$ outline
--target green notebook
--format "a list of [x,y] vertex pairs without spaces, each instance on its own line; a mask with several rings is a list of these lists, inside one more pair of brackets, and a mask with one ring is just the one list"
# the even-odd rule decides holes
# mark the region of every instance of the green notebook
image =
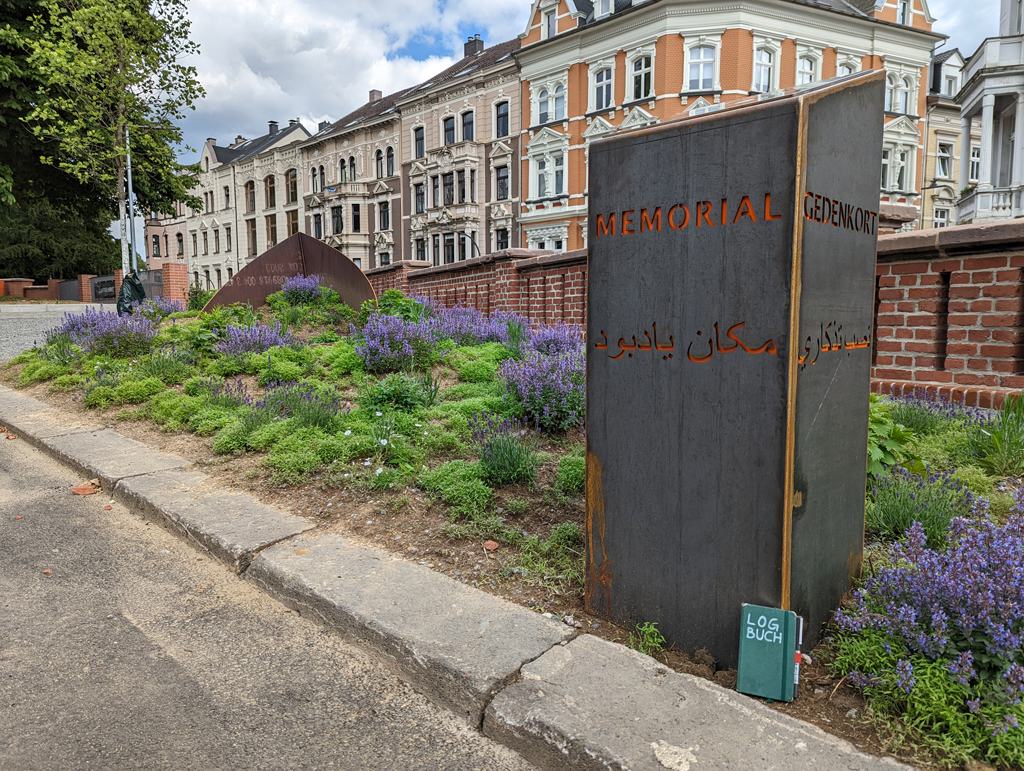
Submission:
[[802,641],[802,619],[795,612],[746,604],[741,605],[741,620],[737,690],[743,693],[780,701],[792,701],[796,696],[799,679],[799,646]]

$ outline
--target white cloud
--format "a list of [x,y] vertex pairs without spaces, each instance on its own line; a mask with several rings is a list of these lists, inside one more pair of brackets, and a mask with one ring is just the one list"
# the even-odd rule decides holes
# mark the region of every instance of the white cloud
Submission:
[[928,0],[930,10],[936,21],[933,26],[933,31],[950,36],[948,41],[939,50],[958,48],[966,60],[972,55],[986,37],[993,37],[999,35],[1000,0]]

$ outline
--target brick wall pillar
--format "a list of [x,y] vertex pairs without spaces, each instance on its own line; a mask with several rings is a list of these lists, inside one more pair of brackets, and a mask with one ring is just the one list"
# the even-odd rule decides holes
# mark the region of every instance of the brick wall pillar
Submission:
[[47,283],[48,289],[47,296],[49,300],[56,301],[60,299],[60,285],[61,281],[56,279],[49,279]]
[[119,298],[120,294],[120,290],[123,282],[123,272],[121,269],[117,269],[114,271],[115,293],[115,302]]
[[96,277],[94,274],[80,274],[78,278],[78,296],[80,302],[88,303],[92,303],[92,290],[91,279]]
[[165,299],[176,300],[187,306],[188,286],[188,275],[187,266],[183,263],[175,263],[167,262],[162,269],[162,292],[161,296]]

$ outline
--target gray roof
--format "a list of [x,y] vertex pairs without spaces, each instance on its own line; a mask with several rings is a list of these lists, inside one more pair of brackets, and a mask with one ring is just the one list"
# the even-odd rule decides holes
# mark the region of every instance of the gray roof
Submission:
[[292,139],[308,138],[309,132],[298,122],[274,132],[262,136],[247,140],[233,147],[213,146],[214,157],[218,163],[237,163],[253,157],[265,151],[290,133],[302,133],[301,137],[297,136]]

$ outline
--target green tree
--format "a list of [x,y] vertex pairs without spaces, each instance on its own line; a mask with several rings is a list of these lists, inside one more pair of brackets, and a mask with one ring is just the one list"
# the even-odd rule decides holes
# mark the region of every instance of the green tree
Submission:
[[126,134],[131,131],[133,171],[143,195],[139,196],[140,207],[170,213],[177,200],[199,209],[200,202],[188,192],[197,182],[192,168],[175,163],[172,147],[182,142],[181,130],[176,124],[204,93],[193,67],[184,62],[199,49],[190,39],[185,0],[38,0],[39,13],[32,17],[30,29],[19,37],[28,50],[27,67],[35,72],[39,84],[24,120],[45,150],[40,159],[109,197],[115,203],[121,226],[121,268],[128,270],[126,162]]

